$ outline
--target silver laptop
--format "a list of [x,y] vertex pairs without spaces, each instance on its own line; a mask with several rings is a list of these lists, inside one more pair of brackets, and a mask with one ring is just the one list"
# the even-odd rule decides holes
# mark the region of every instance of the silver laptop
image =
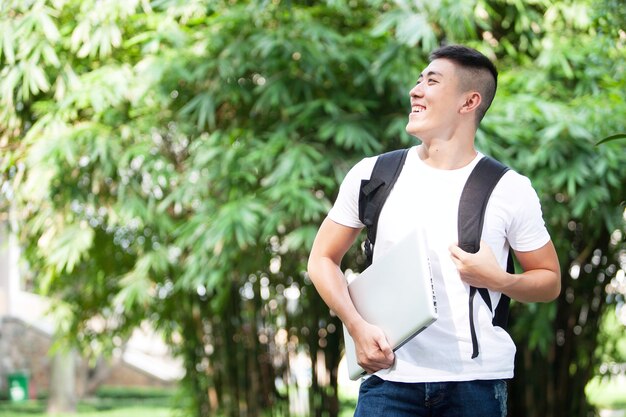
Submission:
[[[394,351],[435,321],[437,317],[436,302],[425,238],[421,229],[416,229],[408,234],[347,285],[352,300],[357,310],[366,321],[381,328]],[[343,328],[349,376],[353,381],[364,375],[365,371],[357,363],[354,342],[344,324]]]

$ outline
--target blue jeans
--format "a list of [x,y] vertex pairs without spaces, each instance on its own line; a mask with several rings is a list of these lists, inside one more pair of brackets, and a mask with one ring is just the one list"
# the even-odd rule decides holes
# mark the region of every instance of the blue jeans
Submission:
[[505,417],[507,413],[507,389],[506,382],[502,380],[483,380],[463,382],[423,383],[402,383],[383,380],[375,375],[363,381],[361,385],[354,417],[371,417],[375,416],[388,417]]

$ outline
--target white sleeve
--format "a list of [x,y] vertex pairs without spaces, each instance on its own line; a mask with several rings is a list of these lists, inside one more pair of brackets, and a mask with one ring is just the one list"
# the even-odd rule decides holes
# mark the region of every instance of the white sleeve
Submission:
[[545,225],[539,198],[529,179],[516,173],[514,180],[509,186],[511,192],[510,197],[513,210],[513,215],[511,219],[507,233],[507,238],[511,247],[515,250],[523,252],[539,249],[543,246],[550,240],[550,236]]
[[357,163],[347,174],[341,184],[337,198],[333,206],[329,212],[328,217],[335,222],[348,227],[357,228],[363,228],[364,226],[360,220],[358,207],[360,186],[362,180],[370,178],[373,167],[377,158],[372,156],[371,158],[366,158]]

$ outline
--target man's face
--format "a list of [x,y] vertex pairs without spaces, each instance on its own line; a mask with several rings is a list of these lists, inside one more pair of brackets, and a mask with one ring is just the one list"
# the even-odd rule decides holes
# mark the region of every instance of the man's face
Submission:
[[463,104],[464,98],[459,85],[459,79],[455,65],[451,61],[444,59],[436,59],[429,64],[419,77],[417,83],[410,91],[411,111],[406,129],[408,133],[421,139],[428,139],[435,138],[446,139],[446,135],[453,132],[460,115],[459,111]]

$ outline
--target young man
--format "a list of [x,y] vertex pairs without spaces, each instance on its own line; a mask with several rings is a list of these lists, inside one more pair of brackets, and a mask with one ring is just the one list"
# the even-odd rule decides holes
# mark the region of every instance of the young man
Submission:
[[[552,301],[560,293],[560,271],[557,256],[543,220],[539,200],[528,179],[511,170],[502,177],[490,197],[485,217],[480,250],[472,255],[457,247],[457,212],[462,189],[471,171],[482,156],[474,147],[475,134],[479,123],[494,98],[497,82],[497,71],[488,58],[471,48],[453,45],[440,48],[431,55],[429,64],[410,91],[411,110],[406,130],[422,142],[411,149],[399,177],[383,208],[379,219],[374,261],[403,236],[410,227],[421,227],[426,231],[439,315],[438,320],[394,353],[380,329],[364,321],[352,305],[340,265],[342,258],[364,227],[358,217],[358,197],[361,180],[370,178],[377,157],[364,159],[352,168],[342,183],[337,200],[319,230],[310,255],[308,272],[321,297],[345,324],[356,345],[358,362],[371,375],[362,382],[355,416],[506,416],[506,379],[512,379],[515,347],[507,331],[492,325],[492,313],[480,296],[474,298],[474,320],[481,348],[478,356],[473,359],[469,323],[468,295],[470,286],[488,288],[494,307],[502,294],[522,302]],[[513,249],[523,271],[520,275],[505,272],[509,246]]]

